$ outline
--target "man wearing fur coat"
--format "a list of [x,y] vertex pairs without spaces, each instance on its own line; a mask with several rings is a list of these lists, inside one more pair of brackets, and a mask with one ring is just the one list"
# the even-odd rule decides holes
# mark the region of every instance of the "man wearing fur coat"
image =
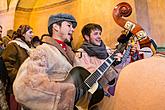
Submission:
[[18,102],[24,105],[32,110],[73,110],[76,91],[73,83],[73,79],[71,78],[68,79],[69,75],[69,71],[72,69],[73,65],[74,54],[70,47],[66,45],[65,41],[66,42],[70,42],[72,38],[72,34],[74,30],[77,25],[76,19],[71,15],[69,14],[63,14],[59,13],[61,14],[51,15],[49,18],[48,25],[48,29],[50,36],[45,36],[42,41],[44,43],[35,49],[31,51],[29,58],[23,63],[19,70],[16,78],[13,85],[14,94]]

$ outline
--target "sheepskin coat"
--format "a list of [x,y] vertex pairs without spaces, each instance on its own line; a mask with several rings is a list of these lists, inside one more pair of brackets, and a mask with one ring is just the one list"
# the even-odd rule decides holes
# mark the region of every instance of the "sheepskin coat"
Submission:
[[73,83],[73,79],[69,76],[69,72],[72,68],[72,62],[74,57],[74,53],[72,51],[68,46],[66,51],[65,52],[62,48],[53,38],[49,37],[44,37],[43,41],[44,43],[35,49],[30,52],[30,56],[21,66],[19,70],[16,78],[13,85],[13,89],[16,100],[20,103],[24,105],[32,110],[73,110],[74,105],[75,93],[75,87]]

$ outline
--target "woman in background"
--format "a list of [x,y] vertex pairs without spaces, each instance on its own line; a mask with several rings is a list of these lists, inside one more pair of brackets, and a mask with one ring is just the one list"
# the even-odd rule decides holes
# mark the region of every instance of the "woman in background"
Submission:
[[2,54],[2,57],[6,67],[8,76],[9,76],[9,85],[6,90],[7,92],[7,100],[9,105],[9,109],[12,110],[20,110],[21,108],[19,104],[15,101],[15,98],[13,94],[12,86],[16,76],[19,68],[24,61],[29,55],[28,55],[31,45],[31,41],[33,34],[32,28],[28,25],[20,25],[18,29],[17,30],[16,34],[13,39],[14,40],[10,41],[6,48],[4,50]]

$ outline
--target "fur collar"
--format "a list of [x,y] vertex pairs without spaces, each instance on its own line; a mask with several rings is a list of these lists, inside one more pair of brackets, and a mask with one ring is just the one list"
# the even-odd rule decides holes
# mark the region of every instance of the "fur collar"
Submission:
[[30,47],[23,41],[19,38],[16,38],[16,39],[9,42],[10,43],[14,42],[15,43],[20,46],[20,47],[24,49],[29,53],[30,51]]
[[55,46],[66,58],[70,63],[72,66],[73,64],[74,54],[72,50],[69,46],[67,46],[67,50],[65,52],[64,50],[52,37],[46,36],[45,36],[42,41],[44,43],[45,43]]

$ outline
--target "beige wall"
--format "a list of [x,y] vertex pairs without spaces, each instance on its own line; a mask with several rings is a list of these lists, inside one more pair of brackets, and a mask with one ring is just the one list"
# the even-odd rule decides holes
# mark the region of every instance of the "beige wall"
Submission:
[[[103,2],[99,0],[74,0],[70,2],[62,2],[62,0],[57,1],[53,0],[49,1],[50,2],[46,1],[38,0],[33,7],[33,11],[29,12],[27,11],[17,10],[16,12],[15,27],[16,28],[21,24],[27,23],[31,25],[33,27],[35,34],[40,36],[45,33],[47,33],[47,24],[48,18],[51,14],[55,14],[60,12],[65,13],[70,13],[74,15],[78,22],[78,25],[75,31],[74,36],[73,48],[78,48],[82,42],[81,30],[83,26],[84,25],[88,23],[93,22],[100,24],[103,28],[103,33],[102,38],[108,46],[113,47],[116,42],[116,38],[120,35],[120,31],[122,30],[114,21],[112,17],[112,13],[113,9],[119,2],[124,1],[130,3],[134,8],[134,2],[129,0],[119,0],[114,2],[113,0],[104,0],[104,2]],[[131,16],[129,18],[135,21],[135,10],[133,7],[133,12]],[[27,8],[25,9],[29,9],[31,8]]]
[[[15,8],[14,8],[5,12],[0,11],[0,24],[6,25],[5,26],[5,28],[12,28],[17,29],[20,24],[28,24],[32,26],[34,30],[35,35],[41,36],[42,34],[47,33],[47,24],[48,18],[51,14],[60,13],[58,12],[66,13],[70,13],[75,16],[78,22],[78,25],[75,31],[74,36],[74,40],[73,44],[74,48],[78,48],[82,42],[81,30],[83,26],[84,25],[90,22],[98,23],[99,24],[103,27],[103,31],[102,38],[108,46],[113,47],[114,47],[117,38],[120,34],[122,28],[115,23],[112,17],[112,13],[113,9],[118,3],[123,2],[127,2],[132,6],[133,10],[132,15],[125,19],[128,19],[132,21],[137,22],[144,27],[150,37],[154,38],[159,45],[163,45],[165,42],[165,38],[163,33],[164,28],[165,28],[163,20],[165,20],[164,11],[165,4],[163,4],[164,0],[150,1],[152,0],[103,0],[105,1],[97,0],[67,0],[69,1],[63,0],[27,0],[29,1],[20,0],[16,10],[15,12]],[[18,0],[12,0],[10,1],[15,1],[14,7],[18,2]],[[7,8],[7,5],[4,5],[4,7],[0,9],[3,10]],[[3,3],[7,0],[1,0],[0,3],[3,1]],[[8,22],[10,23],[6,23],[6,21]],[[11,6],[11,4],[8,5]],[[162,20],[159,19],[161,18]]]
[[[117,38],[120,34],[121,29],[122,30],[114,21],[112,15],[113,8],[119,3],[122,1],[120,0],[116,1],[112,0],[104,0],[104,2],[103,2],[99,0],[88,0],[90,1],[84,0],[80,0],[78,9],[79,11],[78,17],[79,23],[79,30],[81,30],[84,25],[91,22],[97,23],[101,25],[103,29],[102,38],[108,46],[113,47],[114,47]],[[80,32],[79,31],[77,35],[79,35],[74,39],[77,39],[77,44],[81,43],[82,41],[82,37]],[[135,19],[135,10],[133,10],[133,14],[129,17],[134,21]],[[134,6],[134,2],[132,2],[129,0],[121,0],[129,3],[133,6]]]
[[165,7],[165,1],[163,0],[147,0],[148,2],[149,12],[149,16],[151,27],[151,37],[152,37],[156,40],[159,45],[161,45],[165,46],[165,34],[164,36],[165,28],[165,13],[164,15]]
[[7,31],[7,30],[12,29],[14,29],[14,23],[15,25],[14,21],[15,17],[13,16],[15,16],[15,12],[17,4],[19,0],[10,0],[12,1],[8,0],[9,1],[5,0],[1,0],[0,3],[0,25],[4,26],[3,27],[3,33],[2,33],[4,37],[6,35]]

